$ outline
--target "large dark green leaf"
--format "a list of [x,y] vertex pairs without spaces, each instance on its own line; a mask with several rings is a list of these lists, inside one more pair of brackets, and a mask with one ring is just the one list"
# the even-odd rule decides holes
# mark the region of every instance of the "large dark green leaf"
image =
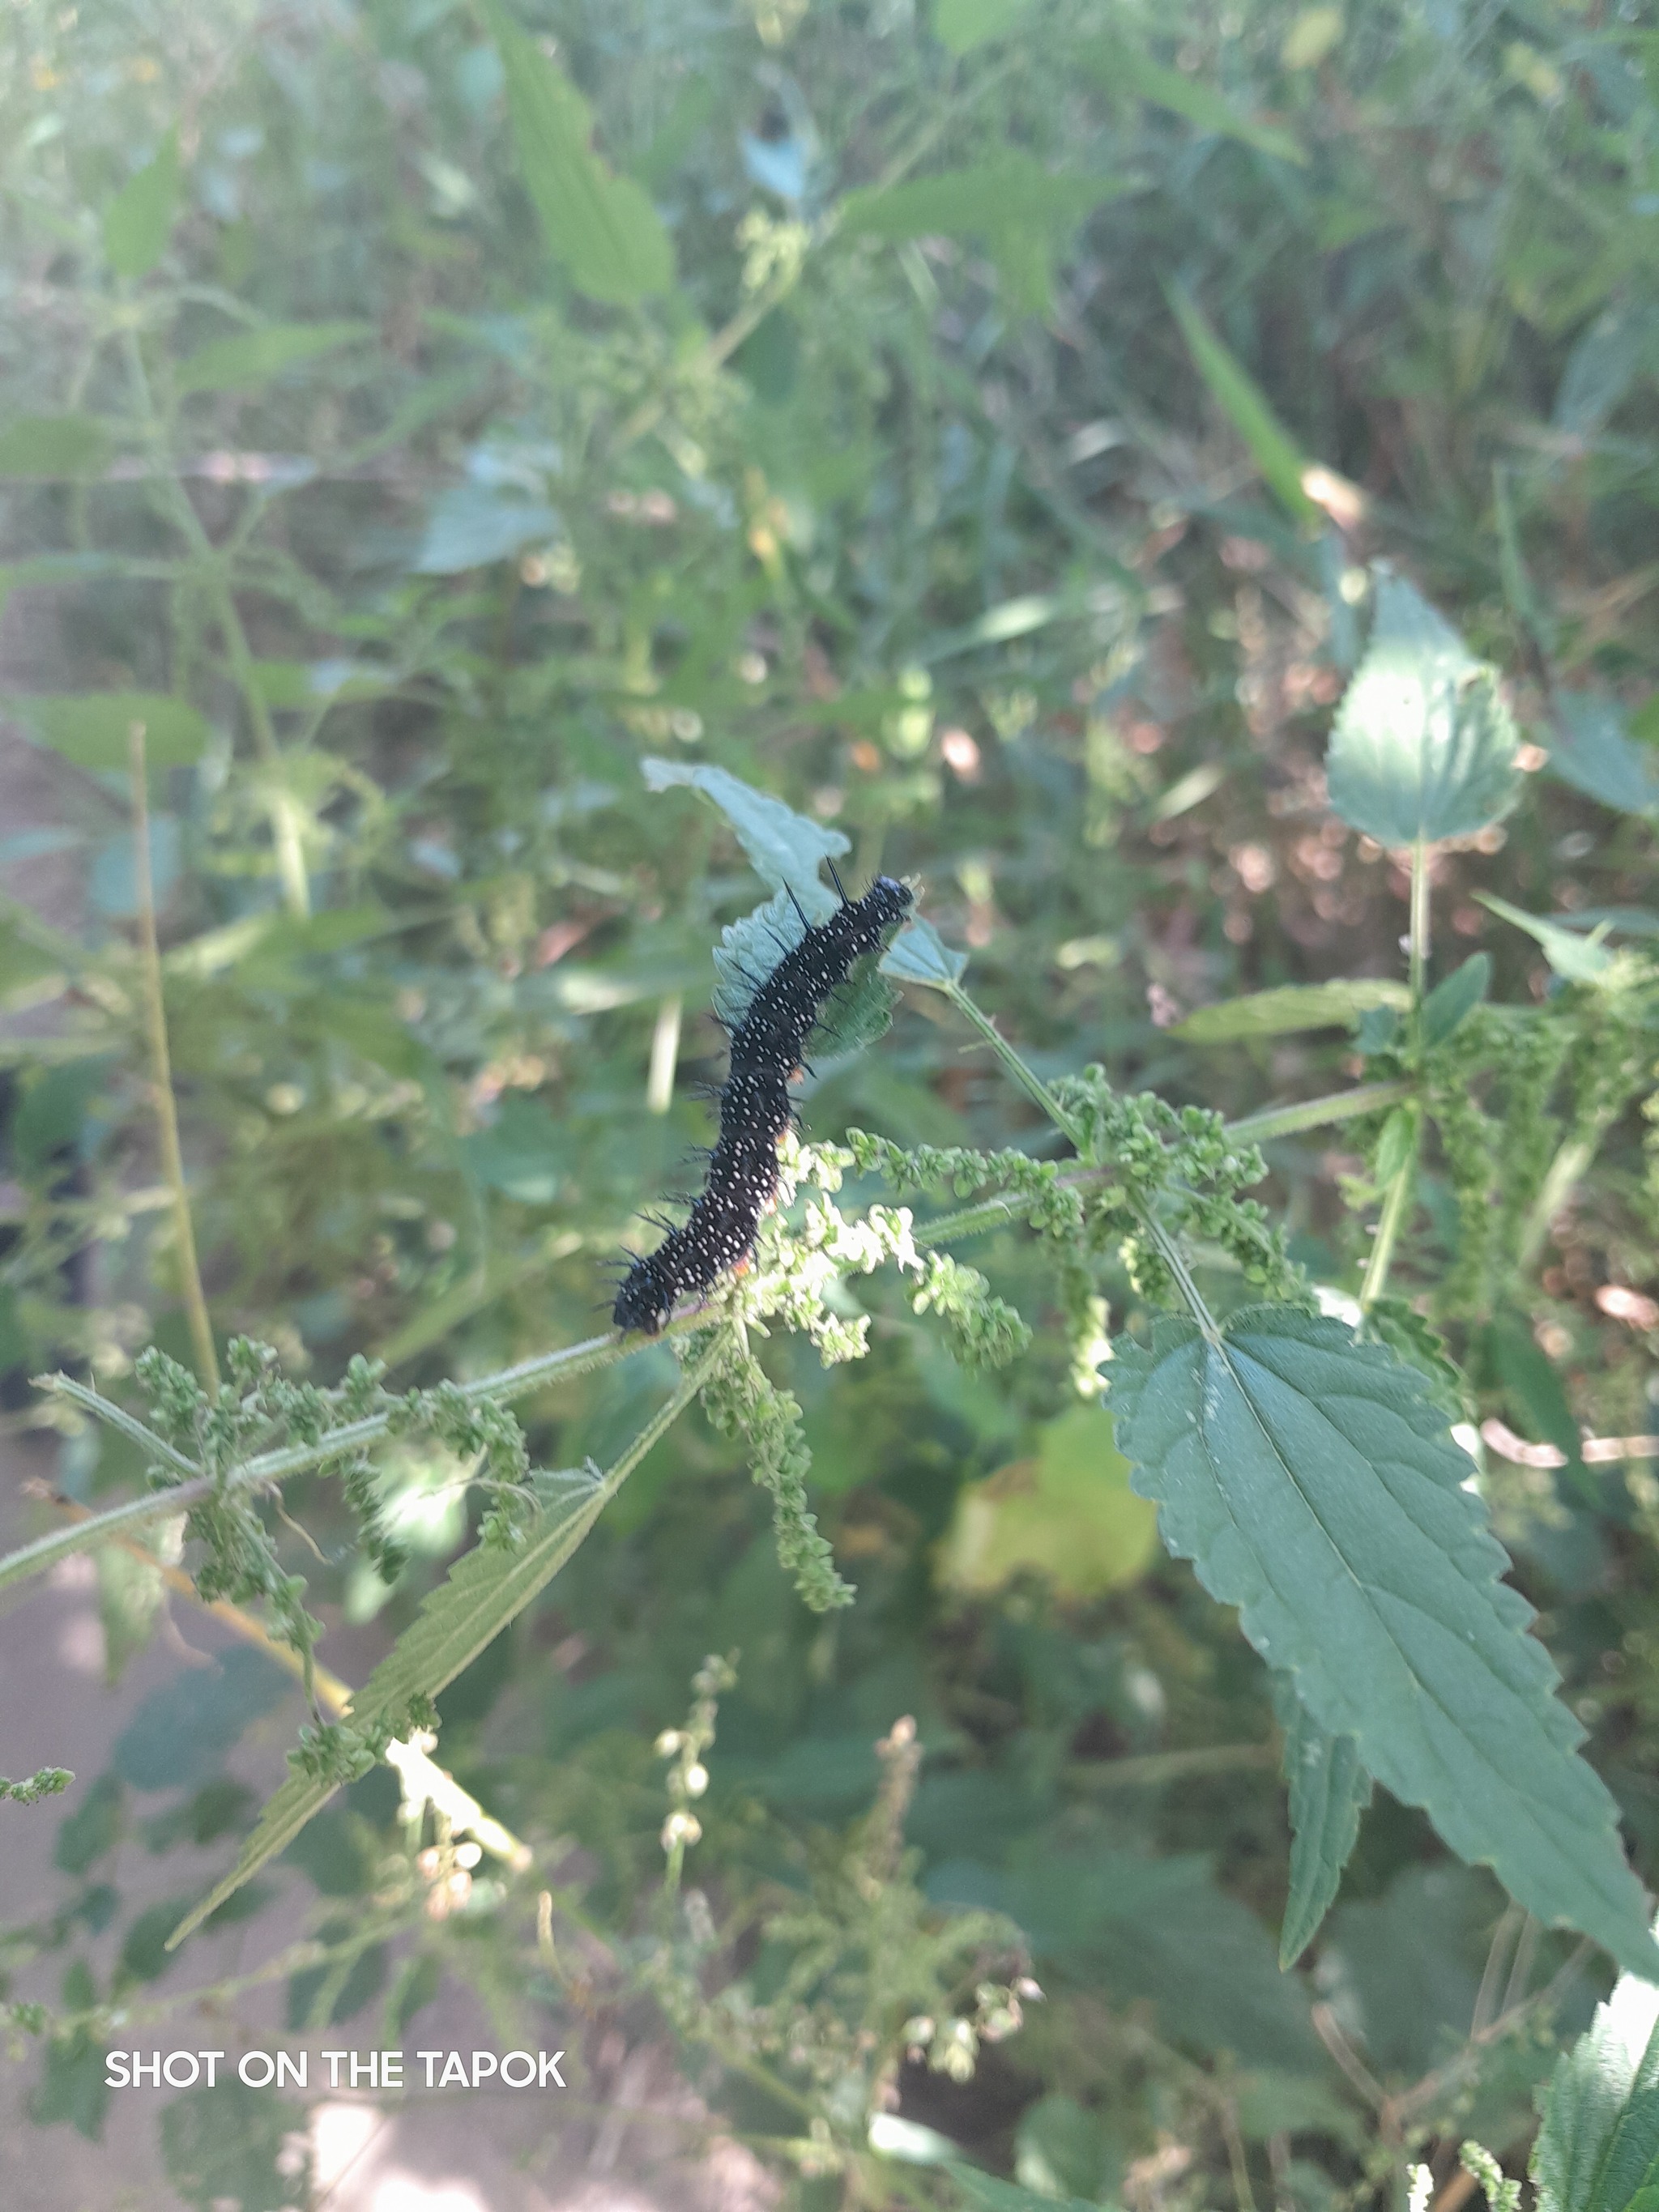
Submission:
[[1294,1674],[1297,1695],[1327,1735],[1354,1737],[1363,1765],[1399,1799],[1422,1807],[1458,1856],[1493,1867],[1516,1899],[1546,1924],[1578,1928],[1632,1969],[1659,1972],[1641,1887],[1623,1859],[1612,1796],[1577,1750],[1583,1729],[1555,1693],[1558,1678],[1548,1652],[1528,1631],[1531,1608],[1499,1579],[1509,1563],[1465,1482],[1471,1469],[1418,1374],[1382,1347],[1358,1345],[1345,1325],[1280,1307],[1243,1310],[1213,1340],[1188,1322],[1160,1322],[1150,1348],[1121,1340],[1111,1384],[1119,1446],[1138,1468],[1138,1486],[1160,1504],[1160,1533],[1220,1601],[1238,1607],[1243,1632],[1270,1664]]
[[187,1668],[148,1695],[116,1741],[111,1758],[114,1771],[136,1789],[154,1790],[185,1787],[207,1780],[252,1721],[280,1700],[293,1686],[289,1675],[256,1649],[240,1645],[228,1651],[215,1667]]
[[1348,823],[1391,849],[1477,833],[1506,812],[1518,793],[1517,734],[1492,669],[1474,659],[1455,630],[1403,580],[1382,571],[1376,580],[1376,610],[1368,648],[1339,708],[1327,760],[1330,803]]

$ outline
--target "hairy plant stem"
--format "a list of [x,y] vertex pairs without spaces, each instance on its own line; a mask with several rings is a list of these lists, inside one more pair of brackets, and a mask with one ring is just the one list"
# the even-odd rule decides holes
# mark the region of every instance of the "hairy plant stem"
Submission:
[[[119,1431],[182,1479],[177,1485],[108,1510],[76,1528],[58,1530],[0,1561],[0,1589],[46,1569],[67,1555],[163,1516],[177,1513],[215,1492],[216,1480],[110,1399],[66,1375],[36,1377],[36,1386]],[[468,1397],[504,1402],[562,1378],[605,1366],[646,1349],[653,1340],[609,1333],[532,1358],[461,1386]],[[1239,1141],[1256,1141],[1371,1113],[1413,1096],[1413,1085],[1402,1081],[1372,1085],[1248,1117],[1227,1128]],[[379,1413],[336,1429],[317,1443],[261,1454],[232,1472],[228,1480],[237,1485],[283,1480],[385,1436],[389,1418]],[[1000,1194],[916,1226],[915,1241],[924,1249],[987,1231],[1024,1217],[1024,1201]],[[955,993],[960,1011],[991,1044],[1035,1103],[1075,1141],[1049,1092],[966,994]],[[1112,1180],[1108,1168],[1081,1168],[1060,1176],[1060,1182],[1079,1188]],[[671,1320],[665,1334],[678,1334],[702,1324],[701,1312],[690,1309]]]
[[[1017,1081],[1080,1154],[1085,1148],[1082,1127],[1058,1104],[1046,1086],[955,981],[945,988],[945,994],[969,1023],[984,1036]],[[1206,1338],[1218,1344],[1221,1332],[1199,1291],[1178,1244],[1148,1206],[1136,1206],[1136,1214],[1146,1234],[1155,1247]]]
[[1386,1194],[1358,1299],[1362,1310],[1367,1310],[1383,1294],[1398,1236],[1407,1213],[1415,1185],[1417,1153],[1415,1141],[1411,1155],[1397,1172]]
[[1408,931],[1408,981],[1414,1015],[1421,1013],[1430,947],[1431,908],[1428,848],[1425,842],[1419,838],[1412,848]]
[[219,1376],[211,1323],[202,1285],[178,1128],[176,1102],[173,1087],[150,860],[144,725],[134,720],[129,731],[135,885],[137,896],[141,978],[154,1104],[163,1174],[170,1191],[180,1283],[199,1379],[213,1396],[218,1395]]

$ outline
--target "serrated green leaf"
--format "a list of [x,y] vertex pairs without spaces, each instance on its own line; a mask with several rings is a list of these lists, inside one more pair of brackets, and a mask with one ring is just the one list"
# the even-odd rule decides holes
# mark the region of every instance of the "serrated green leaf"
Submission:
[[1290,1678],[1278,1674],[1273,1683],[1274,1705],[1284,1735],[1284,1765],[1293,1837],[1287,1900],[1280,1936],[1279,1961],[1282,1971],[1292,1966],[1312,1940],[1336,1895],[1343,1871],[1358,1837],[1360,1814],[1370,1802],[1373,1784],[1359,1760],[1358,1745],[1350,1735],[1331,1735],[1319,1727],[1299,1700]]
[[1558,1678],[1548,1651],[1527,1632],[1532,1609],[1499,1579],[1508,1564],[1479,1499],[1462,1486],[1470,1470],[1420,1377],[1382,1347],[1358,1345],[1342,1323],[1262,1306],[1237,1314],[1215,1341],[1186,1321],[1160,1322],[1150,1348],[1121,1340],[1111,1387],[1119,1446],[1138,1468],[1137,1486],[1160,1504],[1160,1534],[1218,1601],[1238,1607],[1243,1631],[1271,1666],[1293,1674],[1297,1696],[1327,1734],[1352,1735],[1364,1766],[1401,1801],[1422,1807],[1451,1849],[1468,1863],[1491,1864],[1517,1901],[1547,1924],[1578,1928],[1633,1970],[1659,1972],[1642,1890],[1622,1856],[1612,1796],[1577,1750],[1584,1732],[1555,1693]]
[[133,175],[106,205],[101,223],[106,256],[117,276],[130,279],[141,278],[156,265],[164,252],[177,214],[181,181],[177,130],[168,130],[151,161]]
[[1375,617],[1367,650],[1343,698],[1334,727],[1327,762],[1330,804],[1345,821],[1389,849],[1474,834],[1508,811],[1520,788],[1515,726],[1498,691],[1495,672],[1473,657],[1455,631],[1402,579],[1378,571]]
[[1608,2001],[1597,2008],[1591,2027],[1558,2061],[1552,2078],[1538,2100],[1542,2123],[1534,2145],[1528,2170],[1537,2190],[1538,2212],[1624,2212],[1659,2180],[1659,1990],[1652,1982],[1625,1973],[1617,1982]]
[[880,963],[881,972],[896,981],[915,982],[947,990],[957,982],[968,965],[968,956],[948,948],[930,923],[919,916],[911,920],[899,933]]
[[1006,35],[1027,11],[1031,0],[937,0],[933,19],[935,34],[951,52],[958,57],[982,45]]
[[843,855],[852,848],[845,835],[799,815],[780,800],[757,789],[720,767],[647,757],[640,763],[647,787],[656,793],[682,785],[699,791],[722,811],[757,872],[780,895],[793,890],[811,922],[820,923],[838,908],[839,898],[821,879],[822,862]]
[[132,691],[113,691],[77,695],[14,696],[10,709],[33,729],[40,740],[78,766],[94,772],[126,774],[130,765],[130,731],[136,722],[144,726],[146,764],[151,769],[191,764],[199,758],[211,733],[204,716],[187,702],[170,696]]
[[1421,1033],[1423,1044],[1430,1048],[1445,1041],[1487,994],[1492,973],[1491,956],[1483,951],[1476,953],[1439,983],[1424,1001],[1421,1017]]
[[1552,969],[1567,981],[1594,982],[1603,977],[1613,966],[1613,957],[1601,942],[1611,925],[1598,925],[1588,937],[1553,921],[1530,915],[1492,894],[1477,891],[1474,896],[1490,910],[1534,938],[1540,945]]
[[1316,523],[1322,512],[1303,487],[1310,463],[1278,419],[1260,386],[1213,331],[1191,296],[1178,284],[1167,287],[1170,304],[1194,361],[1212,394],[1244,442],[1269,487],[1295,519],[1302,523]]
[[1547,767],[1552,775],[1609,808],[1632,814],[1650,816],[1659,811],[1659,763],[1651,750],[1630,738],[1625,709],[1609,696],[1587,692],[1560,692],[1555,701],[1557,728],[1550,744]]
[[1405,984],[1386,978],[1339,979],[1315,985],[1281,987],[1199,1008],[1172,1028],[1170,1034],[1194,1043],[1209,1044],[1304,1032],[1328,1027],[1347,1026],[1369,1010],[1385,1007],[1402,1011],[1410,1006],[1410,994]]
[[1079,57],[1082,64],[1107,90],[1143,99],[1176,112],[1202,132],[1234,138],[1273,157],[1304,166],[1309,156],[1290,132],[1242,116],[1217,88],[1198,78],[1158,63],[1140,49],[1115,40]]
[[100,475],[108,460],[112,445],[110,432],[98,417],[82,413],[67,412],[23,417],[12,422],[0,435],[0,477],[53,480],[82,480]]
[[[590,1529],[608,1494],[606,1483],[583,1471],[563,1476],[567,1489],[531,1519],[520,1543],[512,1548],[476,1546],[454,1564],[445,1583],[426,1598],[418,1614],[353,1700],[350,1717],[361,1725],[402,1716],[416,1697],[435,1697],[529,1603],[569,1559]],[[174,1948],[268,1861],[287,1849],[339,1786],[296,1771],[275,1792],[230,1872],[175,1929],[168,1947]]]
[[374,325],[362,321],[340,320],[314,324],[271,325],[214,341],[185,360],[176,372],[176,387],[180,395],[251,390],[289,369],[374,336]]
[[591,150],[592,120],[587,102],[563,71],[491,0],[485,0],[484,18],[503,62],[512,132],[526,187],[535,207],[549,247],[579,289],[601,303],[628,304],[669,288],[674,275],[672,245],[646,190],[634,179],[613,173]]

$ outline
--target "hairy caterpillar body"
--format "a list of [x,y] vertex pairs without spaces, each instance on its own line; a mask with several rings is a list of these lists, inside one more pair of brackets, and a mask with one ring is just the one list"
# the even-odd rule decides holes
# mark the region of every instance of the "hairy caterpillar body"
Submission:
[[760,1218],[775,1195],[778,1180],[777,1146],[793,1119],[788,1090],[825,1003],[860,957],[875,951],[914,904],[909,888],[882,876],[860,900],[848,901],[825,923],[808,927],[754,991],[742,1018],[731,1032],[728,1075],[720,1095],[719,1137],[708,1160],[705,1185],[684,1224],[672,1231],[654,1252],[635,1258],[617,1294],[611,1318],[618,1329],[658,1334],[681,1299],[706,1292],[720,1276],[742,1261],[752,1247]]

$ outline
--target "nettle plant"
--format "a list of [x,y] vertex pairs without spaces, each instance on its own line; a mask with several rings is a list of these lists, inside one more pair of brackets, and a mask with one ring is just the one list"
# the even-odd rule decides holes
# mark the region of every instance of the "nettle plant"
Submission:
[[[1226,1121],[1208,1109],[1115,1091],[1097,1066],[1044,1082],[973,1000],[959,955],[917,914],[830,998],[808,1056],[863,1049],[880,1035],[897,983],[939,994],[1036,1109],[1022,1149],[908,1149],[856,1129],[839,1146],[781,1138],[778,1187],[746,1263],[665,1323],[680,1380],[610,1468],[538,1472],[511,1402],[555,1379],[629,1358],[650,1340],[613,1330],[485,1377],[392,1396],[361,1359],[331,1390],[287,1379],[270,1349],[239,1339],[212,1388],[155,1349],[137,1361],[148,1421],[64,1375],[42,1387],[126,1435],[149,1468],[149,1492],[49,1535],[0,1564],[1,1588],[79,1550],[182,1519],[199,1595],[255,1606],[308,1686],[315,1718],[231,1872],[173,1931],[175,1944],[289,1844],[337,1789],[384,1758],[398,1767],[409,1802],[512,1856],[513,1844],[429,1762],[434,1698],[559,1573],[638,1464],[693,1404],[745,1445],[755,1477],[773,1496],[779,1557],[815,1610],[853,1601],[810,1510],[800,1407],[768,1374],[760,1347],[778,1329],[806,1336],[828,1366],[862,1357],[871,1326],[855,1284],[890,1270],[968,1364],[1006,1364],[1030,1343],[1027,1324],[953,1249],[989,1229],[1022,1223],[1046,1252],[1084,1389],[1102,1398],[1170,1552],[1188,1561],[1273,1672],[1295,1838],[1280,1960],[1299,1958],[1334,1897],[1374,1781],[1425,1814],[1455,1854],[1493,1869],[1522,1909],[1599,1943],[1631,1975],[1659,1975],[1646,1899],[1621,1850],[1613,1798],[1579,1751],[1582,1734],[1489,1526],[1472,1426],[1489,1322],[1513,1308],[1554,1212],[1652,1067],[1659,966],[1589,930],[1498,909],[1540,942],[1554,979],[1537,1003],[1492,1005],[1482,952],[1431,983],[1430,865],[1435,846],[1480,835],[1516,801],[1517,735],[1497,678],[1403,580],[1378,575],[1370,644],[1335,720],[1328,769],[1330,802],[1346,823],[1411,860],[1404,976],[1262,994],[1200,1017],[1200,1035],[1270,1035],[1354,1017],[1364,1078],[1347,1091]],[[413,1437],[452,1452],[489,1497],[478,1536],[359,1692],[348,1693],[315,1665],[305,1583],[279,1550],[281,1484],[304,1471],[337,1474],[373,1563],[394,1565],[376,1514],[375,1446]],[[774,897],[726,933],[715,960],[728,1019],[830,896],[819,872],[848,841],[715,768],[653,765],[653,785],[690,784],[720,807]],[[1339,1124],[1367,1164],[1348,1183],[1358,1290],[1309,1281],[1253,1188],[1267,1176],[1265,1143]],[[1408,1301],[1389,1292],[1391,1272],[1434,1153],[1462,1231],[1446,1277]],[[1127,1273],[1153,1322],[1141,1333],[1104,1335],[1105,1287]],[[908,1203],[841,1203],[850,1175],[907,1199],[947,1194],[967,1204],[920,1218]],[[696,1820],[684,1804],[664,1832],[676,1880]]]

